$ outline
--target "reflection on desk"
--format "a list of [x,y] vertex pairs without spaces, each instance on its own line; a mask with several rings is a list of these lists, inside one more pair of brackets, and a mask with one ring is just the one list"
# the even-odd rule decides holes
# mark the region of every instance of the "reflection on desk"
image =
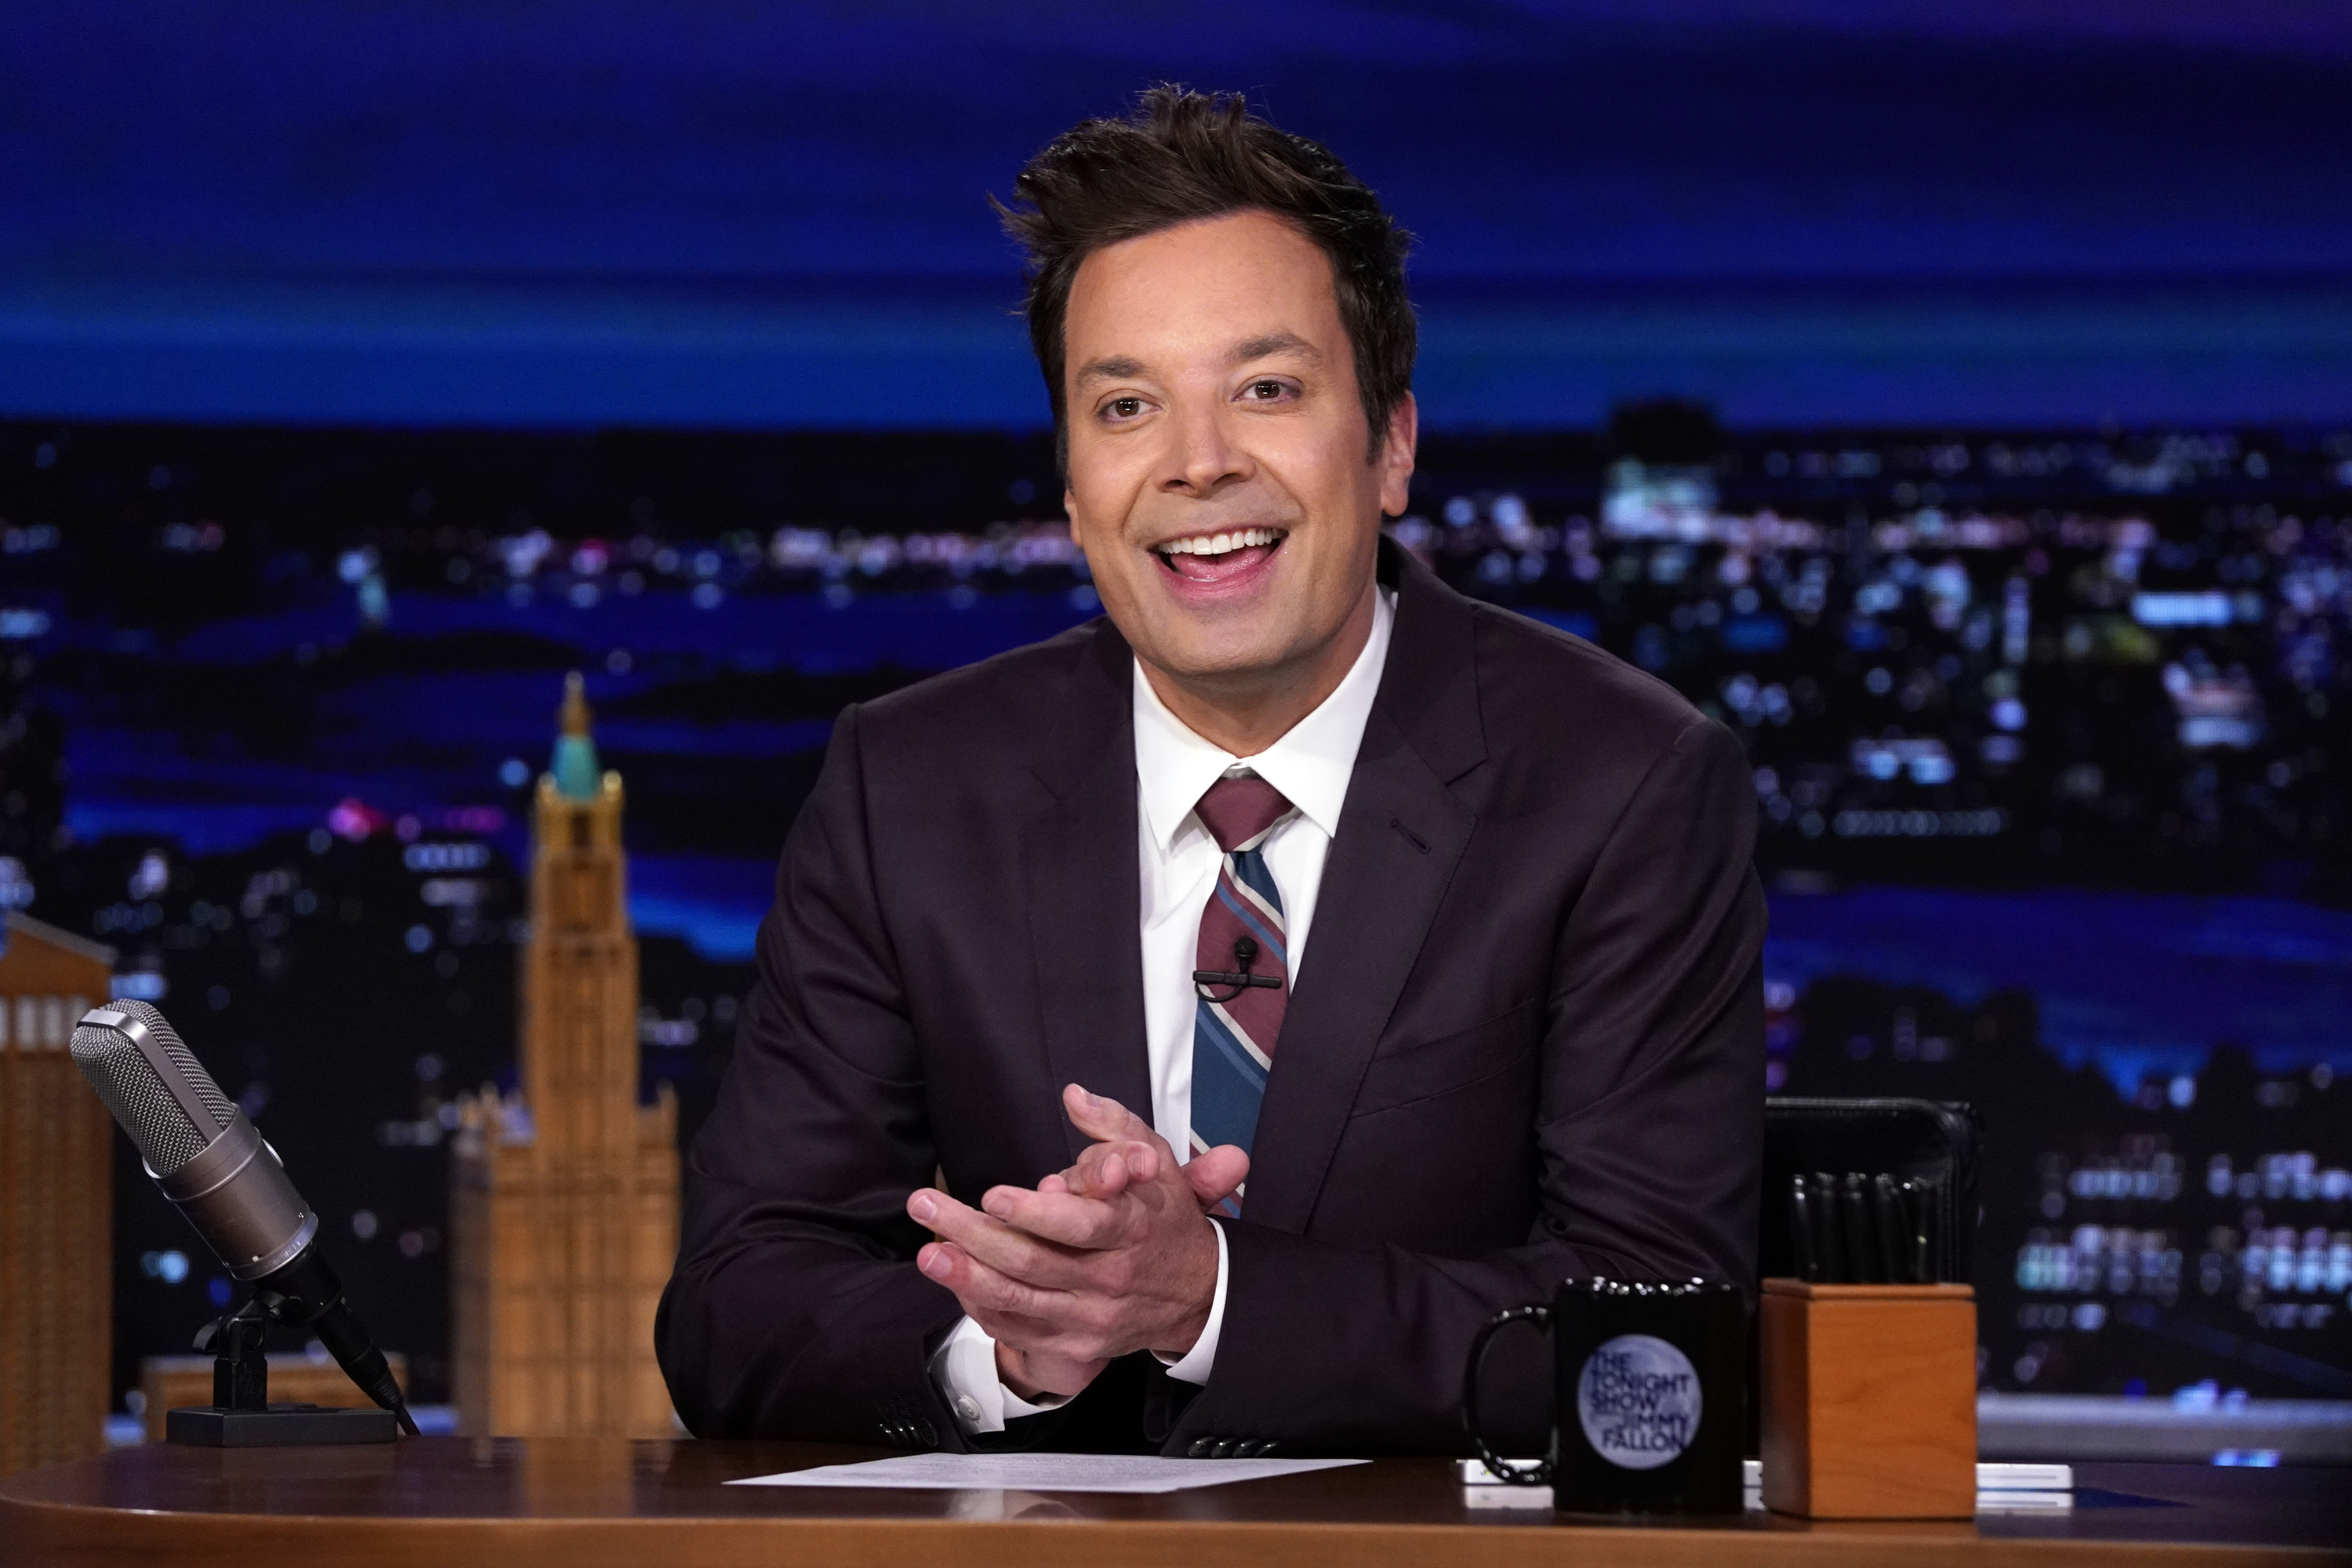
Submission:
[[1603,1549],[1610,1563],[1740,1568],[1740,1564],[1993,1563],[2142,1564],[2159,1542],[2168,1564],[2352,1562],[2352,1471],[2077,1463],[2077,1507],[2066,1512],[1989,1515],[1972,1522],[1811,1522],[1757,1512],[1709,1521],[1559,1520],[1545,1510],[1474,1510],[1451,1460],[1401,1459],[1158,1496],[1014,1494],[728,1487],[724,1481],[790,1469],[884,1457],[879,1451],[831,1445],[425,1437],[377,1447],[219,1451],[152,1444],[0,1480],[0,1568],[58,1563],[250,1566],[257,1555],[361,1568],[447,1562],[589,1568],[659,1560],[706,1564],[971,1563],[1047,1568],[1246,1562],[1276,1567],[1583,1564]]

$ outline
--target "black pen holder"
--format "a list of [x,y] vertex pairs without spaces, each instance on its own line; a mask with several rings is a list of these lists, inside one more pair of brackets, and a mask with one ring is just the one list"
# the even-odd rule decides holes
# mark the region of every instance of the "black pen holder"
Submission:
[[[1491,1318],[1474,1340],[1465,1380],[1465,1410],[1472,1438],[1488,1468],[1516,1485],[1551,1485],[1557,1512],[1614,1514],[1732,1514],[1743,1510],[1741,1475],[1746,1429],[1746,1306],[1736,1286],[1696,1281],[1667,1286],[1573,1279],[1559,1286],[1551,1305],[1516,1308]],[[1534,1467],[1514,1467],[1493,1453],[1478,1424],[1476,1384],[1485,1350],[1495,1332],[1519,1322],[1549,1330],[1553,1346],[1555,1400],[1549,1456]]]

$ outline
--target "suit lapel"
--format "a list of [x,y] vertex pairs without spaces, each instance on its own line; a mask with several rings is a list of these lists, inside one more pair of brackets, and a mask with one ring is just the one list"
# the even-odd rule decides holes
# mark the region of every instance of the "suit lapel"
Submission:
[[1468,605],[1384,540],[1383,575],[1394,574],[1400,587],[1396,627],[1326,866],[1297,984],[1286,1016],[1260,1114],[1245,1209],[1247,1221],[1296,1234],[1306,1230],[1364,1071],[1414,963],[1475,826],[1475,816],[1446,786],[1483,760]]
[[[1117,1100],[1149,1121],[1152,1115],[1138,924],[1140,897],[1131,700],[1132,657],[1106,620],[1078,654],[1069,700],[1044,716],[1045,743],[1031,768],[1042,789],[1020,831],[1026,911],[1039,1001],[1040,1025],[1055,1089],[1071,1081]],[[1062,1120],[1073,1161],[1087,1141]]]

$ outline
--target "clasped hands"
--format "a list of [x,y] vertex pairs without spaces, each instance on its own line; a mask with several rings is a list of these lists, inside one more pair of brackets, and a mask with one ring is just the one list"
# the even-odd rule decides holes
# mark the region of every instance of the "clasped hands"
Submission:
[[967,1314],[995,1340],[998,1376],[1023,1398],[1076,1394],[1113,1359],[1142,1348],[1174,1356],[1190,1351],[1205,1327],[1214,1297],[1219,1246],[1206,1213],[1239,1188],[1248,1173],[1248,1154],[1225,1144],[1181,1163],[1150,1125],[1117,1102],[1071,1084],[1063,1092],[1071,1122],[1094,1141],[1066,1171],[1043,1178],[1034,1191],[1004,1184],[989,1189],[977,1211],[932,1187],[910,1194],[907,1212],[938,1237],[916,1255],[921,1272],[954,1293]]

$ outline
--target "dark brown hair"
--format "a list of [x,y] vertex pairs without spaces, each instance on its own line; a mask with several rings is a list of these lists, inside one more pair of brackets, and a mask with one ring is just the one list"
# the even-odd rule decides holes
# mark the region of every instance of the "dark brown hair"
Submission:
[[1404,285],[1403,264],[1412,238],[1384,212],[1374,195],[1320,143],[1279,130],[1250,111],[1241,94],[1207,95],[1164,84],[1143,93],[1131,117],[1085,121],[1033,157],[1015,180],[1013,205],[996,204],[1006,229],[1028,252],[1030,278],[1025,310],[1032,342],[1051,397],[1061,463],[1067,466],[1064,324],[1072,281],[1086,257],[1098,248],[1188,222],[1261,209],[1294,226],[1330,259],[1338,311],[1351,347],[1361,403],[1370,428],[1369,460],[1382,449],[1391,415],[1410,390],[1418,332]]

